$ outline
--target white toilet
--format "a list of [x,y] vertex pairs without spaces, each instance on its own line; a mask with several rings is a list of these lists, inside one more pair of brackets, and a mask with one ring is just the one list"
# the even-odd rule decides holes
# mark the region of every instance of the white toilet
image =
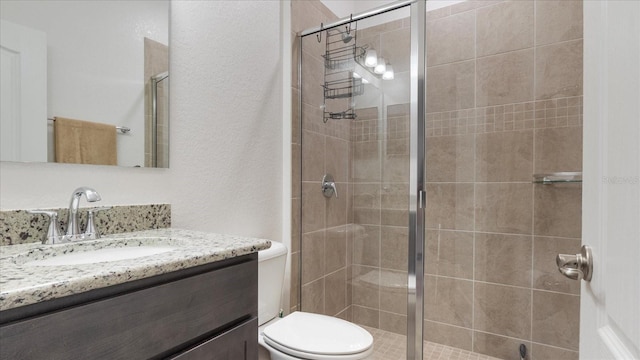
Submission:
[[303,312],[295,312],[283,318],[278,317],[280,309],[280,300],[286,260],[287,249],[282,243],[272,242],[271,248],[259,252],[259,271],[258,310],[259,332],[258,337],[260,345],[268,351],[272,360],[312,359],[317,360],[349,360],[364,359],[373,352],[373,337],[363,328],[347,321],[329,316]]

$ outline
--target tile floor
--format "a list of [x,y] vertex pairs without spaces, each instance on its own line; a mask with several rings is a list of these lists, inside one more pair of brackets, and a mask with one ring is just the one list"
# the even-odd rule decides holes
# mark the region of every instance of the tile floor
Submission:
[[[371,333],[374,338],[374,353],[366,359],[369,360],[406,360],[406,336],[381,330],[365,326],[364,327]],[[435,343],[424,341],[423,360],[500,360],[492,357]]]

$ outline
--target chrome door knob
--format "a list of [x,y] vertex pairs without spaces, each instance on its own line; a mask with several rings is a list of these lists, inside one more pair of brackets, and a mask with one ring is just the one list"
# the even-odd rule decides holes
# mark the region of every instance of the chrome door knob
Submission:
[[556,258],[556,263],[560,272],[565,276],[573,280],[578,280],[582,279],[586,281],[591,281],[593,270],[593,261],[591,249],[588,245],[583,245],[581,249],[581,253],[574,255],[562,254],[558,254]]

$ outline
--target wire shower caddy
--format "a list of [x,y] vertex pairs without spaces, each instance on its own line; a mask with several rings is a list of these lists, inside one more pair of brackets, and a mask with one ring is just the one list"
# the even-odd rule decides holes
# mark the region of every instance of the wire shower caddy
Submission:
[[362,79],[353,76],[356,61],[360,62],[365,58],[366,49],[356,46],[357,22],[352,22],[343,29],[339,28],[327,29],[325,38],[326,46],[324,57],[324,82],[322,86],[324,91],[323,108],[323,119],[325,123],[330,119],[338,120],[343,119],[356,119],[357,115],[354,108],[353,97],[364,94],[364,85]]

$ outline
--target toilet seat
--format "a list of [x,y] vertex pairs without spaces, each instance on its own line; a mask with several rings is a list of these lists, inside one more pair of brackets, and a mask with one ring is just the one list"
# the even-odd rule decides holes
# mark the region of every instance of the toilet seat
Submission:
[[373,338],[367,331],[356,325],[341,319],[323,315],[301,312],[295,312],[266,327],[263,331],[264,342],[272,347],[286,354],[300,358],[317,360],[326,359],[362,359],[373,351]]

